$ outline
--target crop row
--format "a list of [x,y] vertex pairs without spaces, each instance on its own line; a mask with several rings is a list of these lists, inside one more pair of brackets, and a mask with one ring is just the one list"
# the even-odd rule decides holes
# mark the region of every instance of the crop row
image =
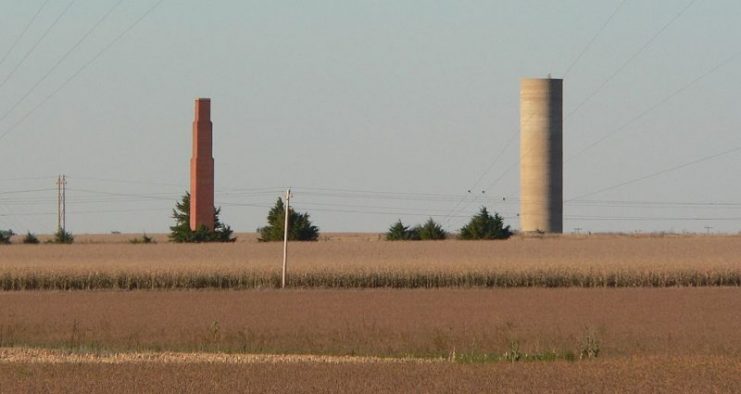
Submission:
[[[289,276],[288,285],[295,288],[531,288],[536,287],[547,288],[570,287],[590,288],[603,287],[694,287],[741,286],[741,270],[705,271],[695,270],[590,272],[561,270],[531,270],[529,271],[435,272],[308,272],[297,273]],[[276,272],[160,272],[46,272],[18,271],[0,273],[0,290],[7,291],[30,290],[87,290],[110,289],[130,290],[187,289],[245,289],[276,288],[280,286],[280,274]]]

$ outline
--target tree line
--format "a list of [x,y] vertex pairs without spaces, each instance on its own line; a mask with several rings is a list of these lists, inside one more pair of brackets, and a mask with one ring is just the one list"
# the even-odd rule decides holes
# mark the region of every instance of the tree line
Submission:
[[[180,243],[229,242],[237,241],[231,228],[220,220],[221,209],[214,206],[214,229],[202,226],[194,230],[190,228],[190,193],[186,192],[180,201],[176,202],[171,218],[176,222],[170,229],[169,239],[173,242]],[[484,206],[470,221],[459,230],[458,238],[467,240],[484,239],[507,239],[513,234],[509,227],[504,225],[503,217],[496,213],[492,216]],[[385,238],[392,241],[403,240],[442,240],[451,236],[430,217],[425,223],[411,227],[404,225],[400,219],[389,227]],[[319,228],[313,224],[308,213],[300,213],[289,207],[288,214],[288,239],[292,241],[316,241],[319,237]],[[267,225],[257,229],[258,239],[261,242],[282,241],[284,237],[284,227],[286,211],[282,198],[278,198],[275,204],[269,211],[267,217]],[[74,235],[60,228],[52,239],[46,242],[65,244],[74,243]],[[12,230],[0,230],[0,244],[9,244],[14,233]],[[40,240],[29,231],[21,242],[28,244],[37,244]],[[144,234],[142,238],[132,239],[130,243],[154,243],[153,238]]]

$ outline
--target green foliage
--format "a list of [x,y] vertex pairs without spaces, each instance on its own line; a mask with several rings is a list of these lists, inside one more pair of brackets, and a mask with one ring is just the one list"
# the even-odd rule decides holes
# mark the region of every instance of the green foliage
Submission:
[[386,240],[394,241],[401,240],[444,240],[447,236],[447,234],[442,227],[431,218],[423,224],[415,226],[411,228],[405,225],[399,220],[390,227],[386,234]]
[[407,226],[403,225],[400,219],[396,223],[391,226],[386,234],[386,239],[390,241],[405,240],[419,240],[419,235],[415,229],[411,229]]
[[71,244],[74,242],[74,238],[72,234],[62,229],[59,229],[55,234],[52,243],[61,244]]
[[214,230],[210,230],[204,226],[200,226],[197,230],[191,230],[190,225],[190,193],[186,192],[181,201],[177,202],[172,217],[176,221],[175,225],[170,227],[171,233],[169,237],[173,242],[182,243],[222,242],[233,242],[237,239],[232,236],[233,232],[229,226],[220,222],[219,218],[220,212],[220,208],[214,208]]
[[156,243],[153,238],[153,237],[148,236],[145,234],[147,233],[143,234],[141,238],[136,238],[129,240],[129,243],[134,244],[149,244]]
[[[316,241],[319,236],[319,228],[311,223],[309,213],[298,213],[289,207],[288,228],[288,239],[292,241]],[[267,217],[268,225],[257,229],[259,236],[258,240],[262,242],[277,241],[283,240],[284,236],[285,210],[285,206],[281,198],[278,199],[274,207],[270,209]]]
[[431,218],[422,225],[418,225],[413,229],[421,240],[443,240],[447,238],[447,234],[443,227],[437,223]]
[[22,241],[25,244],[39,244],[40,242],[36,236],[29,231],[24,237]]
[[493,239],[508,239],[512,234],[509,226],[504,226],[503,219],[499,214],[495,213],[492,217],[486,208],[482,207],[479,213],[471,218],[468,224],[461,228],[459,238],[466,240]]
[[0,244],[10,244],[11,242],[11,238],[14,234],[13,230],[7,229],[9,230],[0,230]]

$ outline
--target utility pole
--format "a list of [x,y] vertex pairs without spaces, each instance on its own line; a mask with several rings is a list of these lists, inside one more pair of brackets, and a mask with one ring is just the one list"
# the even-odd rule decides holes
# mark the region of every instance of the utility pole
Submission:
[[60,175],[57,180],[58,192],[58,211],[57,232],[66,232],[66,182],[66,175]]
[[284,235],[283,256],[282,277],[281,288],[285,288],[286,284],[287,255],[288,235],[290,205],[291,191],[289,186],[286,192],[285,216],[284,225]]
[[711,231],[713,227],[711,226],[705,226],[704,228],[706,229],[706,233],[709,234],[710,234]]

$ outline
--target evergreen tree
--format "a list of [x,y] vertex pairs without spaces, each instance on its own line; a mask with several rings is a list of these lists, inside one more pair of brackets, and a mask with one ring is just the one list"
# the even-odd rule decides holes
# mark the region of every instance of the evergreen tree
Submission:
[[415,231],[418,235],[419,239],[424,240],[442,240],[446,239],[447,235],[445,231],[442,226],[437,223],[431,218],[429,218],[428,221],[421,225],[416,226],[413,231]]
[[[288,239],[294,241],[316,241],[319,236],[319,228],[311,223],[309,214],[295,212],[293,208],[289,208],[289,214]],[[267,219],[268,225],[257,229],[259,236],[258,240],[263,242],[283,240],[284,236],[285,210],[285,206],[281,198],[278,198],[275,205],[268,213]]]
[[386,240],[392,241],[401,240],[409,240],[414,238],[413,230],[403,224],[400,219],[390,227],[386,234]]
[[181,201],[176,203],[176,207],[173,210],[172,218],[175,219],[175,225],[170,227],[171,233],[169,237],[172,241],[180,243],[222,242],[233,242],[237,239],[232,236],[233,232],[229,226],[222,223],[219,218],[220,214],[220,208],[214,208],[214,230],[210,230],[203,225],[195,230],[191,230],[190,225],[190,193],[186,192]]
[[499,214],[495,213],[492,217],[486,208],[482,207],[479,213],[471,218],[468,224],[461,228],[459,238],[466,240],[489,239],[508,239],[512,234],[509,226],[504,226],[503,219]]
[[11,238],[14,234],[13,230],[8,229],[10,230],[0,230],[0,244],[10,244],[11,242]]
[[74,236],[69,232],[65,231],[65,230],[60,228],[55,234],[52,242],[58,244],[72,244],[74,241]]
[[22,242],[25,244],[39,244],[40,241],[38,239],[34,234],[29,231],[28,231],[26,235],[23,239]]

